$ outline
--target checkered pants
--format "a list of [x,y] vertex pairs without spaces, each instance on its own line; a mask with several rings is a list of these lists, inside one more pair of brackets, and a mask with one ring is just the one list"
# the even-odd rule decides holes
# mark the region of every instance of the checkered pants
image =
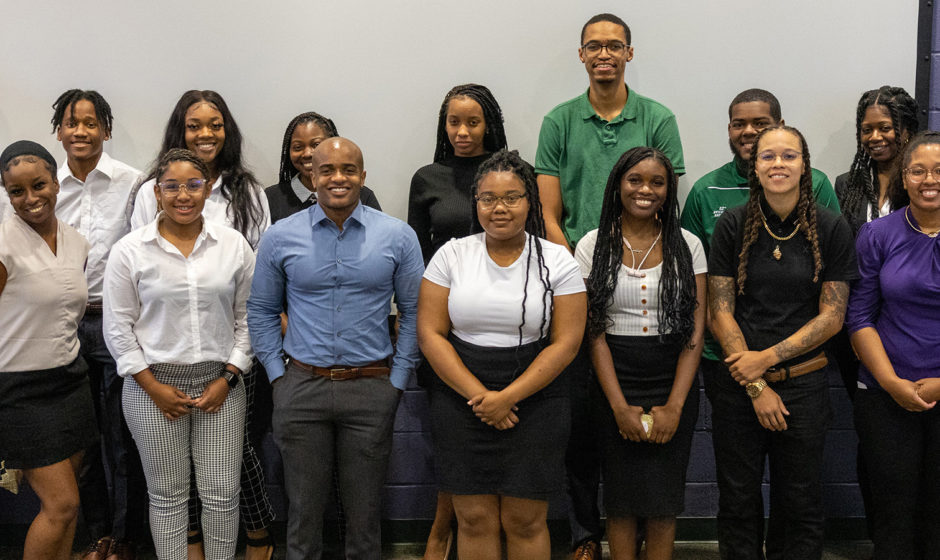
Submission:
[[[228,560],[234,557],[237,539],[238,521],[239,480],[246,402],[244,386],[240,384],[231,390],[219,412],[211,414],[195,409],[180,418],[171,421],[166,419],[143,389],[135,382],[127,379],[123,388],[123,405],[126,421],[138,448],[147,482],[150,501],[150,524],[157,556],[162,560],[187,560],[187,504],[190,487],[190,466],[194,465],[196,482],[203,503],[202,524],[205,540],[205,556],[207,560]],[[225,364],[220,362],[203,362],[191,365],[155,364],[149,366],[158,381],[176,387],[192,397],[201,395],[206,385],[220,376]]]
[[[247,407],[245,415],[245,433],[242,453],[240,507],[241,520],[247,531],[258,531],[266,529],[274,518],[274,510],[267,493],[263,468],[259,457],[249,437],[254,411],[254,390],[257,377],[264,370],[253,361],[253,366],[246,371],[242,377],[247,399]],[[191,485],[189,504],[189,532],[198,533],[201,529],[200,517],[201,505],[197,488]]]

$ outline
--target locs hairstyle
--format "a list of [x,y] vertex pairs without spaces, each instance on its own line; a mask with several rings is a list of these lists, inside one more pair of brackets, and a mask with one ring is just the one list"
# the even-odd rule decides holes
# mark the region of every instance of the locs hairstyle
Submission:
[[184,162],[189,163],[201,173],[206,180],[211,175],[206,164],[191,151],[187,149],[178,148],[174,148],[167,151],[159,160],[154,170],[156,180],[158,181],[164,175],[171,164],[177,162]]
[[280,166],[278,178],[278,182],[283,183],[290,182],[297,172],[292,163],[290,157],[290,148],[291,138],[294,131],[299,125],[310,122],[314,123],[322,129],[326,133],[326,137],[330,138],[339,136],[338,132],[335,125],[332,120],[315,112],[305,112],[293,118],[288,125],[283,138],[280,161]]
[[590,18],[582,27],[580,38],[580,43],[583,44],[587,27],[595,23],[602,22],[608,22],[616,24],[623,28],[627,45],[631,45],[631,32],[627,24],[620,18],[614,14],[606,13],[601,13]]
[[[879,213],[878,205],[879,187],[877,183],[878,165],[871,157],[862,144],[861,126],[867,109],[874,106],[883,107],[891,117],[899,156],[904,148],[902,137],[905,132],[910,135],[916,134],[920,129],[917,103],[902,87],[882,86],[880,89],[863,92],[858,104],[856,114],[856,136],[857,150],[849,171],[846,187],[840,194],[839,202],[845,217],[855,233],[866,221],[878,217]],[[888,197],[891,210],[896,210],[910,202],[903,188],[893,188],[894,180],[889,185]],[[859,212],[860,207],[871,204],[870,214],[866,217]],[[892,163],[895,167],[900,158],[896,158]]]
[[[529,209],[525,222],[525,231],[527,232],[528,256],[526,263],[525,282],[523,288],[522,321],[518,327],[520,347],[523,339],[523,328],[525,324],[525,307],[528,295],[529,274],[532,262],[532,256],[535,255],[538,268],[538,276],[543,288],[543,298],[548,297],[549,303],[554,293],[551,283],[549,271],[545,265],[542,246],[540,240],[545,234],[545,228],[534,168],[527,162],[521,158],[516,150],[510,151],[502,148],[481,164],[474,180],[472,195],[477,195],[481,180],[489,173],[510,172],[520,179],[524,186]],[[546,305],[543,310],[539,331],[542,338],[550,333],[550,318]],[[474,223],[478,223],[477,206],[475,203],[472,210]]]
[[57,132],[62,125],[66,109],[73,106],[77,101],[86,100],[92,103],[98,120],[106,135],[110,136],[112,131],[113,117],[110,106],[100,93],[94,90],[90,90],[70,89],[59,96],[52,106],[54,112],[51,122],[53,129],[53,133]]
[[611,323],[608,312],[616,286],[623,256],[622,218],[623,208],[620,193],[622,178],[635,166],[648,158],[661,163],[666,170],[667,196],[656,216],[662,225],[663,264],[659,287],[659,335],[670,333],[678,336],[683,345],[688,344],[694,330],[694,312],[697,306],[695,276],[690,251],[680,231],[677,176],[668,157],[659,150],[647,147],[636,147],[624,153],[612,169],[603,197],[598,236],[593,255],[593,265],[587,283],[589,297],[588,334],[592,337],[601,336]]
[[483,145],[485,151],[490,153],[505,149],[507,145],[504,129],[502,112],[494,96],[487,87],[476,84],[463,84],[454,87],[446,94],[440,109],[437,133],[437,140],[433,162],[438,162],[454,155],[454,149],[450,142],[446,130],[446,120],[449,102],[456,97],[467,97],[477,102],[481,107],[483,111],[485,126]]
[[739,262],[736,280],[739,295],[744,293],[750,249],[757,238],[762,226],[760,203],[762,196],[763,188],[756,174],[755,164],[761,139],[769,132],[783,130],[797,136],[801,144],[803,169],[799,182],[799,199],[796,207],[797,219],[801,234],[807,239],[810,244],[814,261],[813,283],[818,282],[823,265],[817,230],[817,216],[815,199],[812,190],[812,173],[809,150],[804,137],[795,127],[776,125],[762,130],[758,135],[752,149],[748,171],[749,197],[747,205],[743,244],[739,257]]
[[[158,160],[170,150],[174,148],[186,148],[185,137],[185,116],[188,109],[196,103],[205,102],[210,104],[221,113],[225,132],[225,140],[217,159],[215,167],[220,173],[222,184],[221,191],[223,196],[228,202],[227,212],[233,217],[233,226],[248,239],[259,239],[264,219],[264,215],[260,200],[263,196],[258,182],[242,161],[242,137],[239,128],[221,95],[211,90],[189,90],[182,95],[173,110],[167,124]],[[156,178],[155,169],[149,173],[147,180]]]

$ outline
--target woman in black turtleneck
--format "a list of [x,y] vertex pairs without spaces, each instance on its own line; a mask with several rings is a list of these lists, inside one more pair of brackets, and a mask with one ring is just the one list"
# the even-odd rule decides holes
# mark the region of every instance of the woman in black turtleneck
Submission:
[[[473,216],[472,184],[478,168],[492,153],[507,147],[500,107],[487,87],[475,84],[464,84],[452,88],[445,97],[440,110],[434,163],[420,168],[412,178],[409,197],[408,222],[417,234],[426,265],[437,250],[449,240],[481,231]],[[451,548],[453,508],[450,494],[439,493],[436,513],[424,556],[425,560],[447,559]],[[418,383],[424,386],[435,375],[425,361],[418,369]]]

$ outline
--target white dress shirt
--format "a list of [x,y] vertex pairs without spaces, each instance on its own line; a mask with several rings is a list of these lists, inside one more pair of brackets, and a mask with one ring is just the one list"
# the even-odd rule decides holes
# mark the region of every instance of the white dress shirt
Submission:
[[56,216],[70,225],[85,237],[91,245],[86,270],[89,298],[89,302],[101,304],[103,279],[108,256],[112,246],[130,230],[124,217],[129,194],[142,177],[140,171],[111,157],[106,153],[102,153],[98,163],[83,182],[75,177],[66,162],[57,171],[60,188],[56,204]]
[[[148,223],[152,222],[157,213],[157,205],[154,190],[155,180],[151,179],[143,184],[137,193],[130,221],[130,230],[135,230]],[[222,182],[220,176],[213,184],[210,196],[206,201],[202,214],[204,218],[210,222],[227,226],[231,228],[234,227],[233,215],[228,211],[229,202],[222,193]],[[246,236],[252,247],[257,247],[262,233],[270,226],[270,212],[267,197],[261,188],[255,188],[253,192],[262,209],[263,219],[259,227],[248,232]]]
[[205,361],[229,362],[244,371],[250,366],[252,354],[246,320],[246,304],[249,294],[255,259],[250,245],[238,231],[206,220],[190,255],[186,257],[158,233],[158,224],[162,216],[127,235],[114,246],[106,270],[103,327],[106,344],[116,361],[119,376],[135,375],[154,363],[194,364]]

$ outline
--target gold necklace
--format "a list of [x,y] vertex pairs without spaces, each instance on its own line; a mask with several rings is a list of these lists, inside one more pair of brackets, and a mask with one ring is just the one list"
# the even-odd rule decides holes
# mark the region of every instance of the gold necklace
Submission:
[[780,261],[782,257],[782,253],[780,249],[780,242],[789,240],[794,237],[801,227],[798,223],[796,227],[790,234],[784,237],[781,237],[773,233],[769,227],[761,206],[759,206],[761,217],[764,228],[769,235],[778,242],[776,244],[772,254],[775,260]]
[[910,227],[915,231],[925,235],[931,238],[935,238],[940,234],[940,230],[930,233],[924,231],[918,227],[913,224],[909,217],[909,213],[910,207],[908,206],[905,210],[905,218]]

